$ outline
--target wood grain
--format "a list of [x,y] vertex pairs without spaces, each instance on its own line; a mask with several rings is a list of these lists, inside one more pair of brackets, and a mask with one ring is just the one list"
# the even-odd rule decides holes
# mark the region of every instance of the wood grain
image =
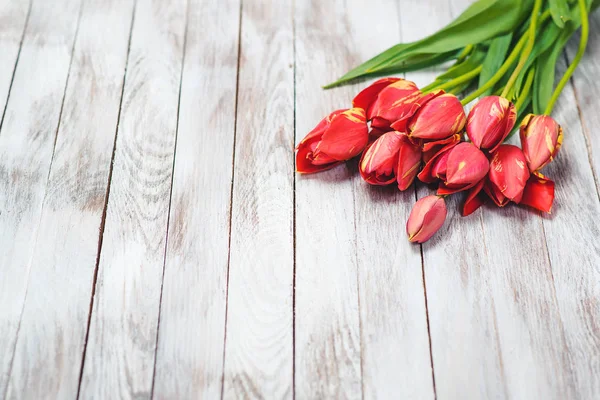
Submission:
[[114,164],[89,335],[80,393],[82,398],[149,398],[151,394],[168,219],[178,112],[179,93],[182,65],[187,2],[183,0],[167,2],[157,1],[139,1],[136,7],[115,152]]
[[[557,159],[545,169],[544,173],[556,181],[556,196],[553,214],[543,219],[557,300],[560,311],[569,358],[569,362],[572,366],[575,398],[594,398],[600,391],[600,245],[596,239],[600,234],[600,209],[590,161],[586,156],[586,140],[577,109],[578,104],[571,86],[566,87],[552,115],[565,129],[564,142]],[[582,63],[588,68],[593,64],[594,55],[600,50],[597,33],[592,43],[589,55]],[[584,121],[597,117],[595,109],[586,109],[585,103],[579,103]],[[580,69],[575,78],[575,82],[591,79],[584,75],[590,70]],[[578,37],[569,44],[568,52],[574,54],[578,46]],[[557,75],[561,77],[566,68],[566,63],[561,63]],[[592,89],[586,86],[585,93]],[[599,20],[596,16],[595,27]]]
[[192,0],[188,12],[188,26],[182,82],[182,87],[169,234],[159,328],[154,397],[162,399],[218,398],[221,394],[223,363],[229,235],[230,205],[235,116],[240,8],[240,0]]
[[224,398],[291,398],[293,374],[293,217],[293,121],[294,65],[292,21],[292,0],[249,0],[242,3],[241,44],[236,130],[235,155],[231,225],[231,238],[224,374]]
[[0,128],[2,125],[2,120],[12,81],[23,37],[25,27],[30,6],[30,2],[26,1],[0,0],[0,54],[3,54],[0,58]]
[[[394,184],[387,188],[372,187],[355,175],[354,182],[356,237],[362,354],[362,385],[364,398],[385,398],[432,399],[434,396],[420,247],[410,244],[406,238],[405,224],[414,202],[414,188],[401,193]],[[405,39],[411,40],[411,22],[405,19],[407,12],[405,8],[414,6],[391,0],[379,0],[355,5],[345,11],[350,29],[346,35],[330,39],[352,44],[352,50],[356,63],[369,58],[380,49],[387,48]],[[366,86],[369,82],[356,85],[355,92]],[[365,20],[374,22],[365,25]]]
[[133,8],[133,1],[116,1],[95,0],[86,2],[83,8],[59,130],[38,232],[38,240],[31,256],[31,272],[7,394],[7,398],[65,398],[75,396],[77,392],[87,326],[101,222],[108,182],[109,170],[113,149]]
[[[340,166],[330,171],[314,175],[296,177],[296,279],[295,306],[295,393],[298,398],[360,398],[362,391],[360,313],[358,294],[358,270],[353,178],[356,167]],[[352,98],[358,88],[349,86],[328,91],[321,91],[319,86],[332,81],[360,62],[363,57],[353,54],[354,42],[345,39],[355,27],[349,24],[344,1],[314,1],[296,2],[295,15],[296,77],[296,142],[300,141],[319,121],[334,110],[350,107]]]
[[[14,348],[25,298],[32,252],[35,242],[61,108],[80,8],[80,0],[65,0],[52,3],[37,2],[31,11],[12,85],[13,96],[8,99],[0,136],[0,265],[1,269],[0,290],[0,395],[5,395],[14,352]],[[10,78],[0,75],[3,81]],[[18,13],[13,20],[18,23]]]

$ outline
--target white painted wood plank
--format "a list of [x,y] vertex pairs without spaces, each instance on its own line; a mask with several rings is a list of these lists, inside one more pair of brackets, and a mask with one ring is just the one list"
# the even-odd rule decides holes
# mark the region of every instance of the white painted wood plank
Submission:
[[[342,165],[324,173],[296,177],[296,241],[295,360],[296,396],[301,399],[324,398],[362,398],[360,318],[359,314],[357,248],[354,214],[354,183],[356,168]],[[344,1],[313,1],[296,1],[295,16],[296,71],[296,142],[300,141],[323,118],[334,110],[351,107],[351,100],[358,90],[358,86],[348,86],[323,92],[319,86],[334,80],[362,61],[365,55],[353,55],[354,43],[345,37],[356,27],[349,25]]]
[[182,88],[168,244],[158,340],[154,396],[160,399],[218,398],[221,394],[222,381],[228,257],[229,251],[230,205],[236,97],[240,0],[192,0],[189,5],[188,26],[182,82]]
[[[600,90],[600,83],[597,78],[600,68],[597,61],[600,56],[600,16],[600,12],[596,11],[590,14],[590,33],[588,45],[586,53],[573,78],[573,84],[575,85],[576,97],[583,124],[583,132],[585,136],[588,156],[591,163],[597,189],[600,193],[600,137],[596,134],[596,130],[600,123],[600,115],[598,112],[598,94]],[[567,47],[567,53],[570,60],[573,59],[577,51],[577,45],[571,45]],[[571,43],[577,43],[579,39],[579,35],[575,35]],[[582,157],[584,153],[578,155],[578,157]]]
[[[553,214],[543,218],[558,305],[560,309],[569,361],[573,370],[574,398],[595,398],[600,392],[600,245],[597,239],[600,234],[600,205],[589,160],[586,156],[586,142],[572,88],[569,84],[564,91],[552,115],[563,127],[565,131],[563,146],[556,160],[543,171],[556,182],[556,196]],[[585,75],[595,65],[594,56],[600,49],[600,30],[592,29],[592,44],[589,55],[581,63],[582,68],[575,77],[575,82],[591,79]],[[580,103],[584,118],[597,118],[598,98],[593,98],[594,109],[586,108],[591,104]],[[569,44],[569,53],[574,54],[578,46],[578,37]],[[595,89],[587,86],[576,93],[585,96]],[[556,76],[562,76],[566,67],[562,62]],[[595,27],[600,20],[596,16]]]
[[292,0],[250,0],[242,2],[241,43],[235,149],[235,167],[233,187],[230,258],[224,373],[224,398],[291,398],[293,389],[293,210],[293,121],[294,65],[292,19]]
[[169,208],[183,51],[186,9],[186,0],[166,1],[138,1],[135,13],[125,85],[116,145],[116,150],[89,336],[81,385],[81,398],[149,398],[151,394],[155,355],[157,330]]
[[[395,185],[385,188],[371,186],[355,175],[354,182],[355,190],[358,279],[362,352],[362,377],[364,398],[383,398],[432,399],[434,395],[426,312],[420,247],[411,244],[406,238],[405,224],[414,202],[414,188],[401,193]],[[398,43],[406,36],[410,38],[412,26],[403,20],[406,12],[397,0],[378,0],[354,5],[345,9],[345,15],[348,20],[349,32],[339,37],[330,37],[332,41],[346,42],[353,47],[354,61],[357,64],[371,57],[377,52]],[[369,81],[355,86],[355,92],[366,86]]]
[[35,243],[37,231],[67,77],[80,6],[80,0],[63,0],[51,3],[37,2],[31,11],[12,87],[12,95],[8,102],[0,136],[0,367],[0,394],[5,395],[13,356],[15,342],[26,292],[32,249]]
[[32,255],[30,277],[7,394],[7,398],[67,398],[77,395],[98,247],[99,233],[104,207],[122,87],[134,0],[122,1],[91,0],[84,4],[75,46],[67,90],[39,228],[38,239]]
[[[497,341],[493,304],[482,267],[488,263],[485,246],[482,242],[483,231],[480,220],[481,216],[477,214],[469,218],[462,218],[459,211],[463,196],[453,196],[447,199],[448,218],[443,228],[431,241],[423,245],[423,257],[433,361],[437,396],[441,399],[450,398],[501,398],[506,396],[503,386],[499,345]],[[402,0],[401,5],[401,25],[404,40],[416,40],[439,29],[451,21],[466,4],[447,3],[443,4],[433,1]],[[413,80],[421,87],[432,82],[440,72],[440,67],[427,71],[407,73],[407,78]],[[430,188],[419,184],[418,197],[423,197],[432,193]]]
[[18,56],[21,45],[30,5],[30,1],[0,0],[0,54],[3,54],[0,58],[0,127],[2,123],[1,119],[4,112],[17,61]]

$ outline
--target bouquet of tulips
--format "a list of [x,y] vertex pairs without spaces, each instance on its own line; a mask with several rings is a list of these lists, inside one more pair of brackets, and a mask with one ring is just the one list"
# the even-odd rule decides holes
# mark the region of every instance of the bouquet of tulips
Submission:
[[[453,64],[430,85],[420,89],[412,82],[398,78],[382,78],[361,91],[352,101],[352,108],[335,111],[321,121],[296,147],[296,171],[303,174],[325,171],[360,155],[359,172],[368,184],[381,186],[396,184],[401,191],[408,189],[416,179],[437,186],[437,193],[417,201],[407,222],[407,234],[411,242],[422,243],[430,239],[445,222],[447,211],[444,198],[460,192],[467,192],[462,212],[465,217],[477,210],[488,199],[501,208],[512,202],[550,213],[553,205],[555,184],[540,171],[556,157],[562,143],[563,129],[550,115],[559,96],[585,52],[589,30],[588,13],[597,6],[594,2],[583,0],[481,0],[475,3],[446,28],[418,42],[397,45],[353,70],[329,86],[335,86],[360,78],[420,69],[455,59]],[[554,87],[554,72],[560,55],[568,40],[581,26],[581,39],[578,53],[559,83]],[[520,133],[521,147],[503,143],[517,129]],[[468,115],[463,107],[477,100]]]

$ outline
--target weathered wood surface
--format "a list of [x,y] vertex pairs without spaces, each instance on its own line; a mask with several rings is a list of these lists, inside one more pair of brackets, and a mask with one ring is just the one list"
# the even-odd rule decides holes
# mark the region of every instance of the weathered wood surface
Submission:
[[[0,0],[0,321],[0,398],[441,398],[518,398],[589,399],[600,393],[600,211],[598,115],[600,14],[593,14],[589,51],[553,113],[566,129],[561,155],[544,172],[557,182],[556,206],[551,217],[514,206],[499,210],[487,205],[466,219],[459,215],[460,197],[449,200],[449,219],[439,235],[421,247],[406,242],[404,225],[415,199],[432,191],[424,186],[406,192],[368,187],[358,176],[356,161],[315,176],[295,176],[292,147],[329,111],[349,107],[352,96],[368,82],[323,92],[318,87],[395,42],[415,40],[445,24],[467,7],[471,0],[282,1],[242,0],[56,0]],[[436,70],[405,74],[421,86],[431,82]],[[565,60],[572,59],[577,47],[577,37],[567,48]]]
[[151,396],[153,382],[159,313],[171,191],[174,152],[176,140],[187,6],[186,0],[166,2],[157,0],[149,1],[139,0],[136,5],[114,156],[114,162],[101,249],[90,324],[81,382],[80,394],[82,398],[147,398]]
[[192,0],[189,4],[181,93],[171,212],[158,337],[154,393],[155,398],[217,398],[221,395],[225,325],[229,244],[230,202],[235,122],[240,0]]
[[[88,322],[90,299],[99,244],[99,234],[106,195],[125,66],[133,7],[133,1],[119,1],[91,0],[84,3],[74,50],[64,104],[37,234],[38,239],[30,257],[30,274],[7,394],[7,398],[65,398],[77,391]],[[41,369],[54,370],[53,374],[38,375]]]
[[[32,251],[35,245],[49,169],[54,150],[54,146],[77,27],[81,2],[77,0],[62,0],[50,4],[46,2],[35,2],[29,14],[20,52],[4,114],[0,134],[0,361],[0,396],[6,396],[17,336],[20,331],[19,327],[29,280]],[[15,23],[15,32],[22,28],[23,24],[12,6],[1,8],[9,14],[0,16],[0,21],[7,21],[0,29]],[[1,77],[2,82],[10,79],[11,69]],[[19,35],[11,34],[15,42],[20,40]],[[12,64],[16,61],[13,50],[12,55]]]

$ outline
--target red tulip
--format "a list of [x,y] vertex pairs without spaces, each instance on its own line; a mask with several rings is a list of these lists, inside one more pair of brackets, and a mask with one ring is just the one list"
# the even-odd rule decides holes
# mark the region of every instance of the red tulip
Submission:
[[429,240],[443,225],[447,214],[447,210],[444,199],[441,197],[431,195],[419,200],[414,206],[407,222],[407,232],[410,242],[423,243]]
[[365,111],[359,107],[347,110],[339,110],[334,112],[320,122],[297,146],[296,165],[297,173],[314,173],[329,169],[360,154],[364,149],[368,142],[369,133],[366,118]]
[[484,188],[486,192],[498,206],[502,207],[511,201],[518,203],[521,201],[525,187],[530,176],[529,168],[527,168],[525,156],[519,147],[512,145],[500,145],[493,155],[490,166],[489,175],[489,180]]
[[396,174],[399,151],[402,144],[402,134],[396,131],[392,131],[382,135],[370,145],[364,153],[359,164],[359,171],[364,180],[370,184],[375,185],[388,185],[392,183],[396,180]]
[[539,170],[552,161],[557,154],[562,144],[563,136],[563,129],[554,119],[549,116],[543,115],[534,116],[533,114],[528,114],[524,119],[520,127],[520,135],[522,147],[530,170],[531,172]]
[[421,162],[421,152],[420,148],[409,140],[406,135],[396,131],[391,131],[383,135],[372,144],[368,148],[364,153],[359,164],[359,170],[364,180],[373,185],[388,185],[397,180],[400,191],[406,190],[413,182]]
[[[466,117],[462,105],[455,95],[444,93],[442,94],[436,94],[421,106],[406,124],[409,137],[428,140],[438,140],[447,138],[462,131],[466,123]],[[398,123],[395,123],[391,126],[395,129],[399,129]]]
[[372,127],[383,129],[389,132],[391,123],[399,119],[402,119],[414,114],[417,110],[419,106],[418,101],[422,95],[417,86],[412,82],[407,80],[395,78],[385,78],[377,81],[362,91],[354,98],[353,103],[354,107],[359,107],[367,110],[367,119],[372,121]]
[[479,148],[490,150],[490,152],[494,152],[512,130],[516,121],[516,110],[514,105],[505,98],[497,96],[488,96],[480,100],[471,110],[469,114],[466,130],[471,142]]
[[520,204],[526,205],[547,213],[551,213],[554,198],[555,186],[554,182],[537,172],[533,172],[525,188]]
[[438,190],[438,195],[448,195],[469,189],[478,184],[487,174],[489,170],[489,162],[485,154],[471,143],[463,142],[457,145],[439,159],[433,169],[434,172],[442,181]]

